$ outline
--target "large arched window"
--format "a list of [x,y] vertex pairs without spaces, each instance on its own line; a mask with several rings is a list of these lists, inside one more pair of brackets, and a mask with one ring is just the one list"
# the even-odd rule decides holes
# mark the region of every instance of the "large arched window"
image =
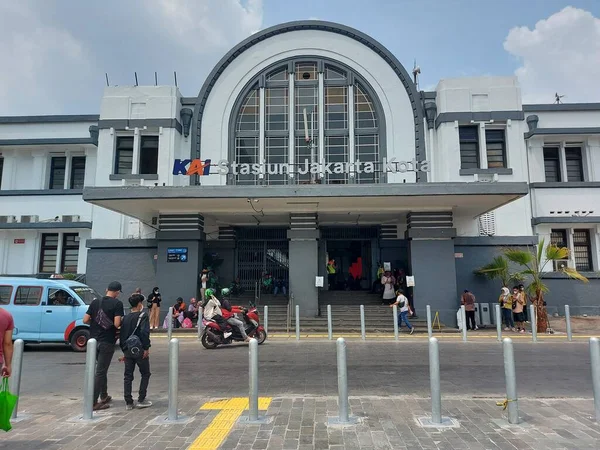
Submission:
[[384,124],[380,104],[366,81],[343,65],[328,60],[307,58],[283,62],[266,70],[250,83],[240,96],[233,111],[231,123],[230,157],[233,161],[228,182],[238,184],[266,184],[270,185],[319,183],[334,184],[361,183],[379,183],[382,179]]

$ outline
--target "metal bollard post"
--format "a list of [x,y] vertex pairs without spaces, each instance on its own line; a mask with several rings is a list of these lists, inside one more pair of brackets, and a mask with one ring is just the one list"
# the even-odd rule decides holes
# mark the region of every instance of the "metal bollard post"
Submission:
[[256,339],[252,338],[249,345],[249,415],[248,417],[249,421],[258,421],[258,346],[258,342]]
[[13,420],[17,418],[18,400],[20,393],[21,378],[24,347],[24,341],[21,339],[17,339],[14,343],[14,351],[12,359],[12,368],[11,393],[17,396],[17,400],[14,407],[11,417]]
[[426,308],[427,322],[428,332],[428,336],[431,340],[433,334],[432,329],[431,309],[430,305],[427,305]]
[[93,420],[94,389],[95,375],[97,351],[97,340],[92,338],[87,341],[86,352],[86,360],[84,384],[84,391],[83,420]]
[[296,315],[295,319],[296,323],[296,340],[299,341],[300,339],[300,324],[299,309],[299,305],[296,305],[295,310]]
[[502,342],[502,320],[500,306],[499,304],[496,304],[495,307],[496,324],[497,334],[497,338],[498,342]]
[[365,330],[365,320],[364,309],[364,305],[360,305],[360,309],[361,329],[361,337],[363,341],[366,339]]
[[463,342],[467,342],[467,331],[466,314],[465,305],[461,305],[461,309],[462,327],[462,338]]
[[167,327],[168,333],[168,337],[169,341],[170,341],[172,337],[173,319],[173,307],[169,307],[168,311],[169,319],[167,323],[168,325],[168,329]]
[[441,405],[440,369],[439,364],[439,347],[437,338],[431,337],[433,338],[429,338],[429,360],[430,382],[432,405],[432,423],[437,424],[442,424]]
[[168,408],[168,421],[178,421],[178,379],[179,357],[179,339],[174,338],[169,341],[169,363]]
[[532,340],[534,343],[537,342],[537,321],[536,310],[534,305],[530,305],[530,320],[532,331]]
[[331,340],[332,340],[332,316],[331,305],[327,305],[327,311],[328,331],[328,339]]
[[341,423],[349,423],[349,412],[347,382],[346,347],[345,340],[342,338],[337,338],[337,362],[338,384],[339,421]]
[[264,326],[265,332],[268,332],[268,305],[265,305],[264,308]]
[[394,338],[397,342],[399,340],[399,336],[398,319],[398,310],[397,305],[394,304],[392,310],[393,310],[394,330]]
[[571,322],[570,309],[569,305],[565,305],[565,311],[566,329],[568,341],[572,341],[572,335]]
[[590,356],[592,375],[592,383],[594,399],[595,417],[597,422],[600,422],[600,340],[596,337],[589,338]]
[[517,392],[516,378],[513,345],[512,339],[508,338],[504,338],[503,341],[504,365],[505,375],[508,414],[508,421],[512,424],[519,424],[519,418]]

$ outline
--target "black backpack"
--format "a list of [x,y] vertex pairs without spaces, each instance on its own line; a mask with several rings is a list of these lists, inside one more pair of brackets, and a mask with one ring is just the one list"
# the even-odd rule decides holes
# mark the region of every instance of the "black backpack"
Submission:
[[144,313],[142,312],[139,317],[135,328],[130,336],[126,339],[125,344],[125,350],[124,352],[126,357],[134,359],[138,359],[142,357],[144,351],[142,342],[139,336],[135,334],[140,324],[143,317]]

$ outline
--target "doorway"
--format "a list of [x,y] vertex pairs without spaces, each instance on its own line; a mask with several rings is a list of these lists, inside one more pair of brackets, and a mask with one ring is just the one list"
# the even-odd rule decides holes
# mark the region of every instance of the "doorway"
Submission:
[[337,267],[334,288],[334,290],[365,290],[369,289],[371,285],[372,269],[371,240],[327,240],[327,254],[328,260],[334,259]]

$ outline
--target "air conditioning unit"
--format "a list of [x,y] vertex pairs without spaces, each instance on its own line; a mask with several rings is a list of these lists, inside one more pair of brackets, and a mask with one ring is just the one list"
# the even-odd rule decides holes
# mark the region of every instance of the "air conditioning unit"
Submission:
[[61,217],[61,221],[67,223],[80,222],[80,216],[78,215],[64,215],[62,216]]
[[569,260],[555,260],[557,261],[553,261],[553,269],[555,272],[562,271],[563,269],[572,267],[572,262]]
[[16,217],[14,216],[0,216],[0,223],[5,223],[3,224],[10,223],[16,223]]
[[37,215],[23,215],[25,216],[20,216],[20,222],[23,223],[35,223],[39,222],[39,216]]

